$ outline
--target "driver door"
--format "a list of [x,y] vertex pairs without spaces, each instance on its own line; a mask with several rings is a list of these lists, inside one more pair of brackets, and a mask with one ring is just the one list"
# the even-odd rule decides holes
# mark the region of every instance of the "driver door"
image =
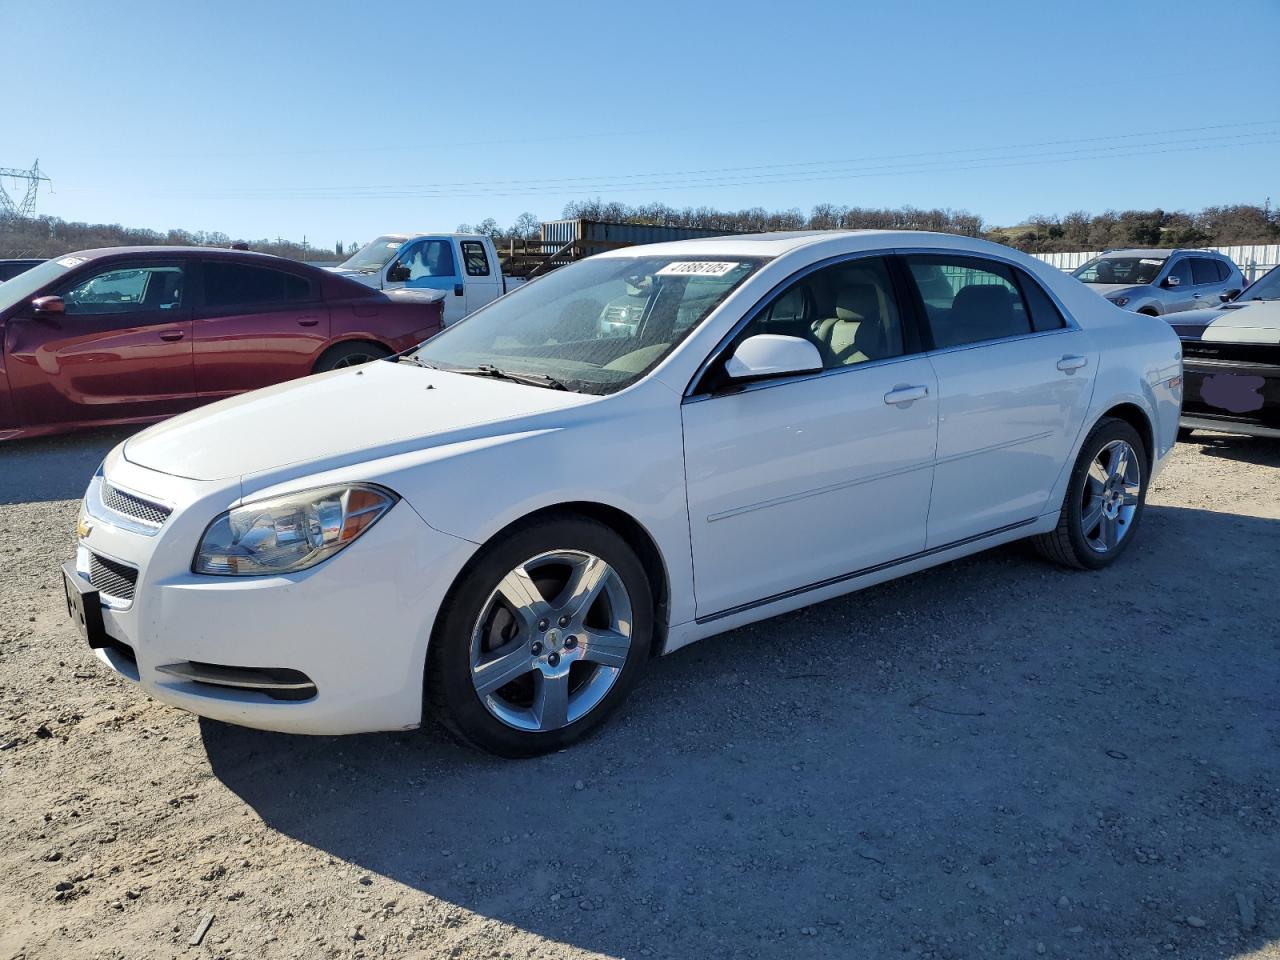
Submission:
[[459,273],[457,259],[454,254],[453,241],[451,237],[423,237],[405,244],[388,270],[388,278],[404,277],[404,287],[412,289],[428,289],[445,291],[443,323],[446,327],[467,316],[466,286]]
[[80,275],[50,293],[63,297],[64,314],[35,317],[33,313],[17,316],[7,324],[5,348],[12,395],[19,422],[25,426],[128,420],[168,416],[195,405],[190,312],[185,302],[186,265],[177,259],[140,259],[115,262]]

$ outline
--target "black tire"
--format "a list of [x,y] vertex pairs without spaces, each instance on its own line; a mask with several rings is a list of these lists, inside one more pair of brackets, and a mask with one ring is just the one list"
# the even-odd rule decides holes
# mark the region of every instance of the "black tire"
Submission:
[[1191,442],[1194,432],[1194,428],[1180,427],[1177,433],[1177,441],[1185,443]]
[[[1149,478],[1149,462],[1144,442],[1136,430],[1127,422],[1113,418],[1102,418],[1085,440],[1070,476],[1058,525],[1052,532],[1036,536],[1032,542],[1042,556],[1065,567],[1087,570],[1099,570],[1115,562],[1134,540],[1144,510]],[[1140,473],[1138,501],[1132,515],[1126,523],[1127,530],[1119,541],[1105,552],[1100,552],[1087,542],[1082,522],[1090,466],[1103,449],[1115,441],[1126,441],[1135,453]]]
[[[425,678],[425,705],[438,722],[466,743],[504,757],[530,757],[563,748],[589,734],[618,708],[638,679],[649,656],[654,628],[654,606],[651,587],[641,561],[620,535],[603,523],[575,515],[550,515],[516,525],[489,544],[469,563],[445,600],[430,641]],[[486,707],[472,680],[471,637],[498,583],[512,570],[535,557],[554,551],[581,551],[603,560],[616,572],[632,604],[631,642],[624,662],[605,696],[583,716],[558,729],[546,731],[517,730],[501,720]]]
[[392,351],[382,345],[362,341],[338,344],[325,351],[317,361],[313,369],[313,373],[320,373],[350,366],[354,366],[391,356]]

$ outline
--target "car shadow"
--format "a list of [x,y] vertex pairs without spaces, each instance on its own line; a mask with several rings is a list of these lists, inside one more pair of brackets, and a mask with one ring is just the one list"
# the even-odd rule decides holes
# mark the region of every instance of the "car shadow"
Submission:
[[1191,436],[1190,441],[1184,441],[1200,447],[1201,453],[1208,456],[1219,457],[1262,466],[1280,468],[1280,440],[1262,437],[1197,432]]
[[114,446],[141,428],[137,427],[115,427],[38,438],[0,442],[0,505],[81,499],[95,469]]
[[[599,734],[569,750],[529,761],[503,761],[460,747],[433,726],[421,732],[337,738],[292,737],[200,722],[213,773],[276,830],[356,867],[545,938],[614,956],[877,956],[915,951],[926,956],[1031,955],[1041,943],[1056,955],[1103,956],[1178,949],[1178,956],[1229,958],[1280,940],[1280,878],[1276,745],[1280,743],[1280,661],[1275,636],[1249,635],[1236,624],[1265,622],[1280,571],[1280,521],[1177,508],[1149,507],[1140,546],[1105,573],[1070,573],[1038,562],[1013,545],[725,634],[655,661],[626,706]],[[1241,898],[1257,912],[1251,928],[1241,923]]]

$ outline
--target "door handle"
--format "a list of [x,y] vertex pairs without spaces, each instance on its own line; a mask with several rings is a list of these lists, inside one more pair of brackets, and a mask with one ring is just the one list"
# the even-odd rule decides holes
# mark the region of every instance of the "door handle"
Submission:
[[1087,365],[1088,361],[1086,357],[1075,355],[1065,355],[1056,364],[1057,369],[1067,373],[1071,373]]
[[319,321],[315,318],[302,318],[297,321],[300,326],[307,327],[313,327],[317,325]]
[[453,292],[455,296],[463,296],[465,292],[464,284],[455,284]]
[[886,405],[906,404],[926,398],[928,394],[928,387],[920,385],[915,386],[898,386],[884,395],[883,400]]
[[159,334],[161,340],[168,342],[175,342],[181,340],[185,334],[179,330],[177,331],[170,331]]

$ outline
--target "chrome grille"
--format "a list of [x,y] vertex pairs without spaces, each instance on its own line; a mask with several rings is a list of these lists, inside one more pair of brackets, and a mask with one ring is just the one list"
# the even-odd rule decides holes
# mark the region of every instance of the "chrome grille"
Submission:
[[155,526],[161,526],[171,513],[171,509],[151,502],[121,490],[108,483],[102,483],[102,502],[105,507],[115,512]]
[[105,596],[122,600],[133,600],[138,570],[133,567],[90,552],[90,583]]

